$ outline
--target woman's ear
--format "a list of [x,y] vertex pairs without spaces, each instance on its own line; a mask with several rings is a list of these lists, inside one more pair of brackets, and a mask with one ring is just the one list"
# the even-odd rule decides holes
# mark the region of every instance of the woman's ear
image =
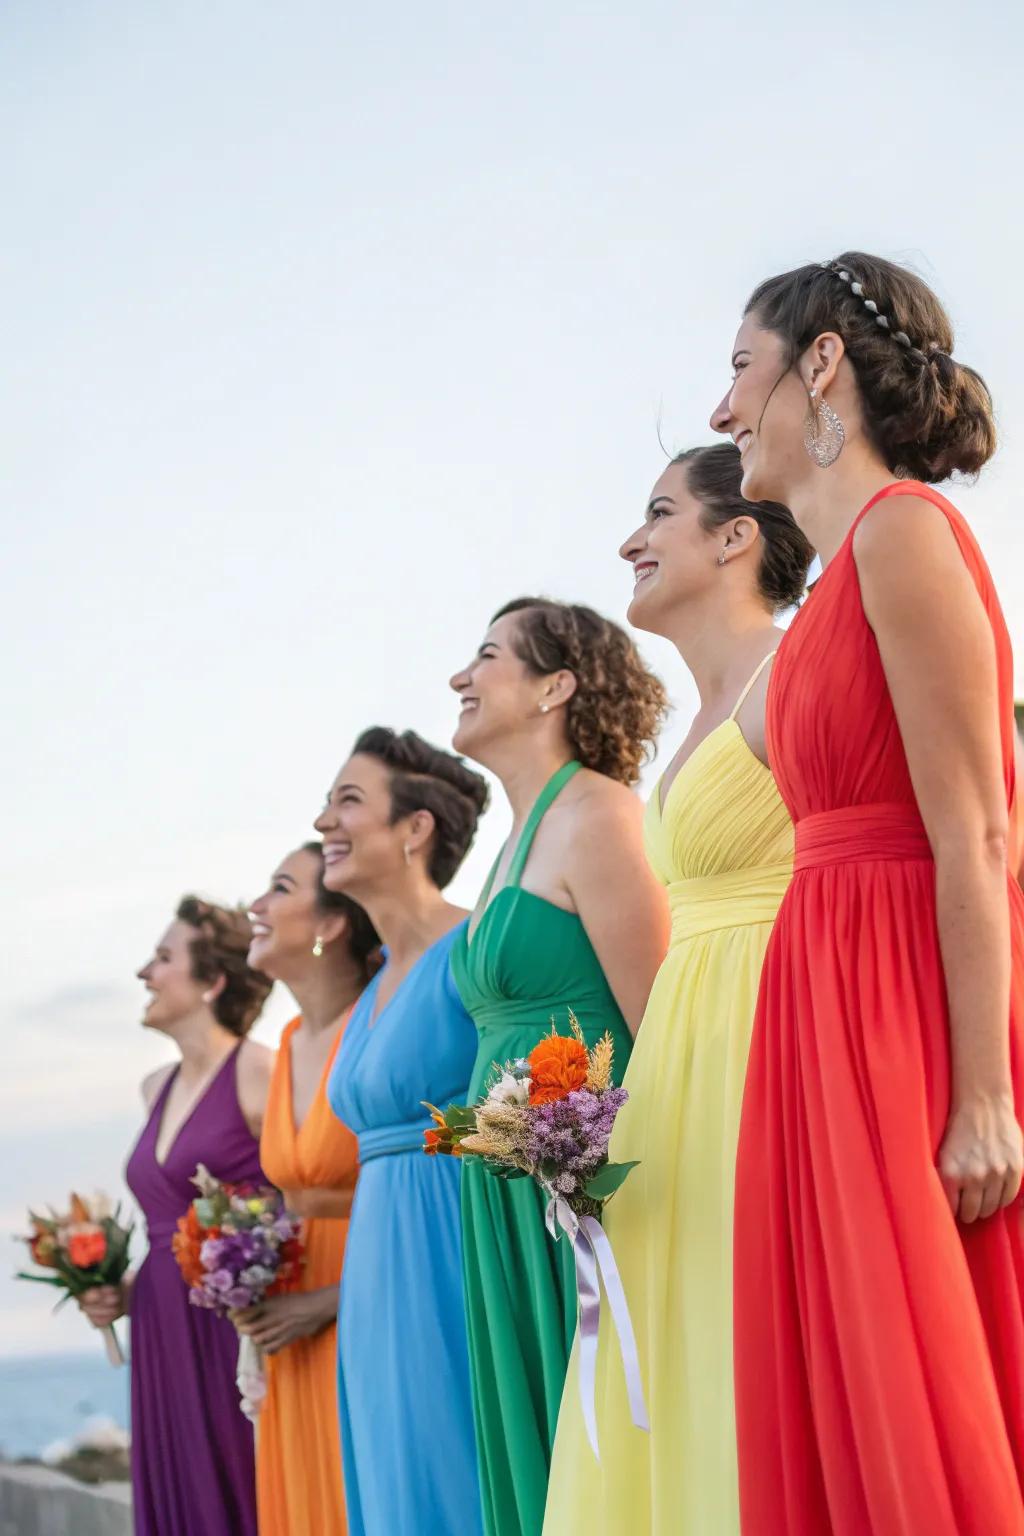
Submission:
[[202,1001],[208,1006],[212,1006],[223,993],[227,985],[227,975],[222,972],[214,982],[210,984],[202,994]]
[[838,333],[826,332],[818,336],[803,353],[798,366],[799,375],[809,394],[813,388],[820,396],[834,382],[840,363],[845,353],[845,345]]

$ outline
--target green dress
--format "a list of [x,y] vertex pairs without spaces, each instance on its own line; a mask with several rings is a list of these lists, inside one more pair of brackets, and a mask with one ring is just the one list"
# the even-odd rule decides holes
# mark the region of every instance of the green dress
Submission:
[[[552,1446],[563,1385],[576,1326],[576,1291],[572,1252],[564,1238],[556,1243],[545,1230],[545,1197],[532,1180],[502,1181],[475,1164],[463,1169],[462,1197],[464,1269],[475,1421],[486,1536],[541,1536]],[[615,1043],[615,1078],[622,1078],[632,1040],[579,917],[519,886],[536,831],[547,809],[581,765],[571,761],[555,774],[536,801],[513,857],[505,885],[489,900],[471,940],[465,927],[452,945],[451,962],[457,988],[479,1031],[479,1045],[470,1088],[470,1103],[483,1095],[492,1065],[527,1055],[555,1021],[560,1033],[568,1034],[568,1008],[576,1014],[589,1045],[609,1030]],[[493,869],[483,897],[487,902],[495,874]]]

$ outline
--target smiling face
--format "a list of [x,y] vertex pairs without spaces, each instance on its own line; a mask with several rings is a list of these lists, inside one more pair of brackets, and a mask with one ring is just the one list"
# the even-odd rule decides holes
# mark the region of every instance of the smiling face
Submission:
[[311,959],[313,946],[320,930],[320,917],[317,900],[321,861],[318,855],[307,849],[298,849],[287,857],[273,875],[268,890],[250,905],[253,938],[248,953],[248,965],[276,979],[285,979],[304,972]]
[[451,677],[450,685],[460,698],[460,716],[452,741],[454,750],[482,764],[488,760],[488,748],[539,720],[548,680],[530,671],[513,648],[519,615],[512,613],[498,618],[490,627],[471,665]]
[[689,490],[686,464],[670,463],[653,488],[643,523],[623,544],[618,553],[634,567],[634,590],[626,615],[632,625],[656,634],[669,634],[673,612],[701,597],[718,582],[717,560],[727,538],[723,529],[706,530],[701,524],[701,504]]
[[137,977],[144,982],[150,995],[142,1020],[144,1027],[172,1033],[176,1023],[200,1010],[204,1006],[203,995],[211,984],[194,979],[190,942],[197,936],[195,930],[184,922],[177,920],[170,925],[157,944],[153,956],[137,973]]
[[741,454],[743,475],[741,491],[747,500],[773,500],[788,505],[794,486],[807,478],[809,461],[803,442],[804,423],[808,413],[808,391],[798,369],[792,366],[782,337],[761,327],[752,313],[744,318],[736,337],[732,356],[733,384],[711,416],[712,429],[731,436]]
[[372,756],[356,753],[343,766],[330,789],[324,809],[313,824],[323,838],[324,884],[328,890],[344,892],[354,896],[370,894],[401,871],[406,862],[404,852],[409,834],[409,817],[392,824],[391,774],[387,766]]

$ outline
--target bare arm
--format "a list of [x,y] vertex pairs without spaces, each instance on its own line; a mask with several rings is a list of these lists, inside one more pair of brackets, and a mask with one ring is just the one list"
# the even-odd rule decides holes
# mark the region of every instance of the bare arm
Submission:
[[237,1088],[239,1104],[249,1129],[256,1138],[260,1137],[275,1060],[275,1052],[255,1042],[245,1041],[239,1051],[237,1063]]
[[1009,1063],[1010,944],[1007,887],[1008,819],[1002,769],[995,652],[991,626],[944,514],[924,500],[902,496],[896,513],[883,502],[864,519],[855,537],[854,550],[866,615],[877,639],[918,804],[935,859],[937,924],[950,1013],[951,1077],[950,1117],[938,1164],[954,1213],[967,1222],[989,1215],[1015,1197],[1021,1185],[1022,1137],[1014,1112]]
[[643,850],[642,831],[643,808],[638,798],[614,784],[602,788],[599,804],[593,796],[581,801],[566,880],[571,897],[617,1002],[633,1035],[637,1034],[655,976],[666,953],[670,924],[666,892],[653,876]]

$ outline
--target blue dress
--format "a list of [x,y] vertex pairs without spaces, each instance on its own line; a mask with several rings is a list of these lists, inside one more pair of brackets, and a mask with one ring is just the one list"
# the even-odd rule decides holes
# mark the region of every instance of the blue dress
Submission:
[[356,1004],[328,1081],[328,1098],[336,1116],[358,1136],[360,1171],[345,1254],[339,1309],[339,1398],[348,1536],[414,1536],[422,1530],[480,1536],[481,1518],[464,1307],[460,1218],[460,1164],[452,1157],[426,1157],[422,1132],[431,1123],[422,1103],[465,1102],[477,1046],[477,1030],[458,997],[450,972],[450,951],[461,924],[426,950],[375,1020],[381,971]]

